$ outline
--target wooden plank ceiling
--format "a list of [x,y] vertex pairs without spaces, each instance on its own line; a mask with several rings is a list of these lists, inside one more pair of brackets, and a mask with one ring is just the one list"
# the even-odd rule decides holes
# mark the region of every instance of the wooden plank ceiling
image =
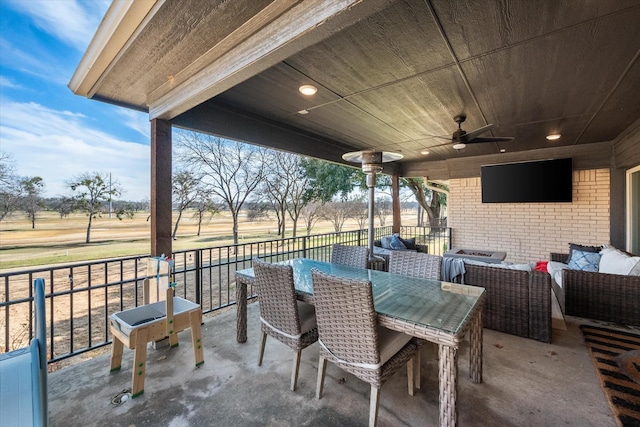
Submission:
[[[302,8],[312,12],[314,1],[227,1],[166,0],[112,63],[90,96],[144,110],[155,116],[170,119],[176,125],[335,161],[346,151],[369,149],[401,152],[405,156],[399,165],[402,174],[420,174],[442,179],[463,175],[458,170],[468,163],[475,172],[479,163],[557,155],[599,158],[608,164],[611,154],[610,142],[640,118],[640,0],[535,0],[416,0],[348,2],[332,1],[333,15],[318,24],[311,23],[276,49],[268,49],[277,36],[250,41],[269,24],[281,26],[279,36],[301,24]],[[199,92],[196,105],[181,111],[154,114],[154,105],[188,88],[194,92],[194,79],[215,62],[237,64],[251,54],[259,58],[222,79],[214,93],[211,85]],[[463,150],[454,150],[449,139],[457,127],[452,118],[462,112],[468,117],[461,127],[469,132],[490,123],[496,127],[482,136],[515,136],[512,142],[470,144]],[[297,92],[301,84],[313,84],[320,90],[309,98]],[[264,56],[246,47],[247,42],[265,44]],[[561,139],[551,143],[544,138],[549,133],[562,133]]]

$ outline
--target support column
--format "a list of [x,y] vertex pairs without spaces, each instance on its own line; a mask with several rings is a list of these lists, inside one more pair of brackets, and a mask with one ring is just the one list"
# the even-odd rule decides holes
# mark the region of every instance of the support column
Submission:
[[393,233],[400,233],[401,224],[400,213],[400,207],[399,174],[395,171],[392,176],[392,214],[393,220],[392,229]]
[[150,198],[151,220],[151,256],[159,256],[164,253],[169,258],[172,254],[172,240],[171,236],[172,220],[172,149],[171,122],[154,118],[151,122],[151,193]]

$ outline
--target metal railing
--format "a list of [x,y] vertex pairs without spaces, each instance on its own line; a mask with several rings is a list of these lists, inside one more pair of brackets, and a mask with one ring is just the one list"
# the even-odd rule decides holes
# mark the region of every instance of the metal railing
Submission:
[[[111,314],[143,304],[143,282],[147,278],[146,263],[147,255],[140,255],[0,273],[0,353],[26,346],[33,336],[33,280],[39,276],[45,279],[48,350],[49,364],[111,344],[109,328]],[[366,229],[336,233],[329,233],[173,252],[176,295],[198,303],[205,314],[235,304],[235,270],[250,268],[253,257],[265,258],[273,262],[299,257],[328,261],[334,243],[363,246],[369,243]],[[400,235],[405,238],[415,237],[417,242],[428,245],[428,252],[441,255],[451,246],[451,230],[447,228],[421,227],[402,227]],[[390,226],[375,228],[376,240],[392,232]],[[254,292],[250,288],[247,298],[255,298]]]

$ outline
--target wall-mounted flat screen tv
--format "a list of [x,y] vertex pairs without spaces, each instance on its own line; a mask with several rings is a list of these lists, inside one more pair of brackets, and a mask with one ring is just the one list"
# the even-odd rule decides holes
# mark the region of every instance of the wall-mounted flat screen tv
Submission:
[[572,202],[572,189],[573,179],[571,158],[503,164],[481,166],[481,186],[483,203],[520,203],[543,202]]

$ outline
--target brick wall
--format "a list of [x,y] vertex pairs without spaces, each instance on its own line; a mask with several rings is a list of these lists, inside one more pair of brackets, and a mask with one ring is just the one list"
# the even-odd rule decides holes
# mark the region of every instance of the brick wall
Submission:
[[561,252],[568,253],[568,243],[596,245],[610,242],[610,174],[608,169],[573,171],[573,203],[481,203],[481,193],[480,178],[450,179],[450,194],[448,202],[448,224],[452,229],[454,247],[507,251],[506,261],[517,262],[528,262],[548,259],[550,252]]

